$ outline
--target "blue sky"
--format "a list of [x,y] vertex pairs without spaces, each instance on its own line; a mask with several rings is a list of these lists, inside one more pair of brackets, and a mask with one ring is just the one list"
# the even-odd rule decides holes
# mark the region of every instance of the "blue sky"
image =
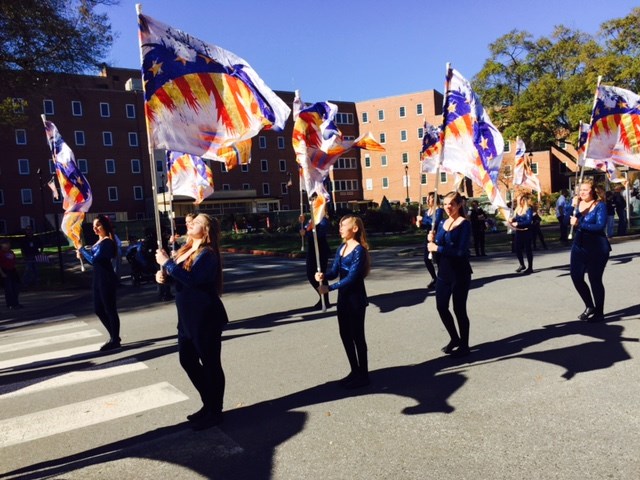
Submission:
[[[595,34],[603,21],[626,16],[639,3],[631,0],[441,0],[437,2],[430,0],[187,0],[150,0],[141,4],[143,13],[228,50],[245,59],[273,90],[300,90],[305,102],[329,100],[358,101],[397,95],[430,89],[443,90],[444,72],[447,61],[469,79],[480,70],[489,53],[488,45],[513,29],[528,31],[537,37],[550,35],[555,25],[562,25]],[[135,68],[140,66],[135,1],[122,0],[119,6],[109,8],[108,13],[118,37],[108,60],[113,66]]]

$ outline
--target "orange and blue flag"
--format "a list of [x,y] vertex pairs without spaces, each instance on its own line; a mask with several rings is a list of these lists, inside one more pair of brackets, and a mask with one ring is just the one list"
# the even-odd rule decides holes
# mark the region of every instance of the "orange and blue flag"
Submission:
[[174,195],[183,195],[194,198],[196,206],[200,203],[214,192],[214,185],[212,171],[202,158],[188,154],[176,152],[167,152],[167,185],[170,192]]
[[587,158],[585,154],[586,152],[587,141],[590,130],[590,124],[580,122],[580,131],[578,141],[578,146],[577,150],[578,154],[578,164],[586,168],[592,168],[606,173],[610,183],[621,183],[626,182],[624,178],[619,176],[615,163],[610,159],[599,159]]
[[539,179],[532,171],[531,162],[526,157],[526,147],[524,141],[518,137],[516,140],[516,150],[514,159],[513,182],[514,186],[518,186],[530,189],[537,192],[539,202],[541,198],[541,187]]
[[[291,109],[264,82],[246,61],[232,53],[217,46],[207,43],[145,15],[140,14],[138,18],[140,43],[142,56],[142,74],[144,86],[145,111],[150,133],[150,143],[152,148],[183,152],[213,160],[220,160],[219,156],[224,154],[227,161],[234,155],[247,150],[243,146],[234,150],[234,145],[249,140],[263,129],[282,130]],[[245,158],[231,159],[231,164],[247,162]]]

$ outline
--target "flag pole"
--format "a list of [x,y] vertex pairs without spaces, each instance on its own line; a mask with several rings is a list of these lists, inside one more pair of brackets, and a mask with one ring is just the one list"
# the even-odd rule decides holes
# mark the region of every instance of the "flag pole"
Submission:
[[[146,112],[144,113],[149,153],[151,178],[153,203],[157,240],[157,245],[158,249],[162,249],[161,236],[161,223],[159,213],[159,207],[157,195],[158,188],[157,183],[154,155],[154,150],[151,142],[150,127]],[[142,69],[144,58],[142,52],[141,36],[139,34],[140,62]],[[137,17],[142,14],[142,4],[135,4]],[[146,90],[144,78],[142,78],[143,97],[146,95]]]
[[[303,191],[303,185],[302,178],[303,178],[300,174],[302,170],[301,165],[298,165],[299,173],[298,180],[299,178],[299,184],[300,206],[300,219],[301,217],[300,225],[300,229],[304,229],[304,214]],[[301,236],[301,252],[305,252],[305,238]]]
[[[432,223],[431,232],[435,232],[436,217],[438,206],[438,192],[440,180],[440,167],[443,160],[444,152],[444,128],[446,115],[445,113],[445,109],[447,102],[447,97],[450,80],[451,65],[448,61],[446,65],[445,90],[443,98],[442,121],[442,142],[438,161],[435,174],[434,195],[434,209],[432,215]],[[428,259],[433,260],[433,252],[429,252]]]
[[[580,173],[579,180],[577,185],[579,185],[583,182],[584,174],[584,166],[588,151],[589,143],[591,133],[590,131],[585,142],[585,147],[582,166],[580,168]],[[603,76],[599,75],[597,80],[597,84],[596,91],[594,97],[592,110],[589,125],[592,125],[593,121],[594,110],[597,102],[598,94],[598,90]],[[571,225],[568,240],[573,238],[574,225]],[[576,211],[579,205],[579,198],[578,202],[572,213],[572,217],[576,218]]]
[[[314,241],[314,250],[316,262],[316,271],[319,273],[323,273],[321,270],[321,266],[318,241],[316,226],[315,217],[311,200],[310,199],[311,220],[313,224],[313,228],[312,233]],[[320,299],[322,307],[322,311],[325,312],[327,311],[327,307],[324,300],[324,295],[320,295]],[[325,213],[326,211],[326,203],[325,205]]]
[[[175,217],[172,204],[173,196],[172,183],[170,175],[169,165],[170,151],[168,150],[166,151],[165,164],[162,170],[166,170],[166,178],[169,191],[169,210],[167,213],[167,206],[166,201],[163,200],[163,207],[169,219],[170,223],[170,230],[171,248],[172,254],[175,254],[175,241],[173,241],[175,234]],[[163,190],[164,192],[165,185],[163,185]]]

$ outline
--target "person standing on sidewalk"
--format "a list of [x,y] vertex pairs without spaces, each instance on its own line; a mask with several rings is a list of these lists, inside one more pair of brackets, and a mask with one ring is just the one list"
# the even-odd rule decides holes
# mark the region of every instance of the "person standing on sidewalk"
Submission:
[[37,285],[39,281],[39,274],[36,256],[42,252],[42,243],[39,237],[34,236],[31,226],[27,226],[25,229],[25,236],[22,242],[21,251],[25,264],[25,269],[22,281],[22,287],[27,288],[33,285]]
[[162,267],[156,274],[156,281],[160,284],[165,283],[169,276],[175,280],[175,298],[178,316],[178,342],[180,363],[194,386],[200,395],[203,405],[199,411],[187,416],[194,430],[202,430],[220,424],[223,419],[222,415],[225,386],[225,377],[221,361],[221,342],[222,330],[228,322],[228,317],[220,296],[222,289],[222,265],[219,247],[221,231],[218,220],[205,214],[199,214],[187,226],[187,242],[175,255],[172,260],[166,251],[161,249],[156,251],[156,262]]
[[106,329],[110,337],[108,341],[100,348],[102,352],[121,348],[120,323],[116,302],[118,281],[112,265],[112,260],[117,254],[117,248],[114,238],[113,226],[107,216],[100,214],[93,220],[93,231],[98,237],[98,241],[88,250],[82,247],[75,252],[78,259],[84,259],[93,266],[93,289],[94,311]]
[[567,203],[567,199],[566,197],[568,193],[566,189],[562,189],[559,196],[556,201],[555,208],[556,217],[558,221],[560,233],[560,242],[568,242],[568,233],[567,222],[564,220],[567,214],[566,209]]
[[[436,288],[436,307],[442,322],[450,336],[450,342],[440,350],[444,353],[459,357],[470,354],[469,343],[470,322],[467,313],[466,305],[470,286],[472,270],[469,261],[469,246],[471,235],[471,227],[470,223],[463,214],[463,200],[459,192],[451,192],[444,197],[444,209],[449,218],[439,225],[438,232],[430,232],[428,238],[428,247],[429,251],[438,253],[440,258]],[[453,299],[453,308],[458,324],[458,331],[455,325],[453,316],[449,310],[449,301]]]
[[16,255],[11,249],[11,245],[9,239],[2,239],[0,242],[0,275],[4,287],[6,304],[7,308],[12,309],[10,310],[24,308],[19,302],[19,295],[20,279],[16,267]]
[[[370,383],[368,372],[368,355],[365,334],[365,315],[368,302],[364,280],[370,270],[370,261],[364,225],[361,218],[353,215],[345,215],[340,221],[339,230],[343,243],[336,253],[332,267],[324,274],[318,271],[314,276],[321,285],[317,288],[321,296],[333,290],[338,290],[337,313],[340,336],[352,371],[339,382],[343,387],[350,389],[365,387]],[[321,283],[325,280],[333,280],[339,276],[340,280],[328,286]]]
[[[524,274],[529,274],[533,273],[532,265],[533,263],[532,242],[533,210],[530,205],[529,200],[529,195],[523,193],[518,196],[516,202],[516,207],[514,211],[514,215],[509,222],[515,233],[515,247],[517,258],[519,262],[519,266],[516,270],[517,273],[524,272]],[[526,251],[527,261],[527,268],[524,264],[523,251]]]
[[475,200],[471,202],[471,208],[469,214],[469,219],[471,224],[474,242],[474,248],[476,257],[482,256],[486,256],[485,249],[485,245],[486,215],[482,208],[479,205],[478,201]]

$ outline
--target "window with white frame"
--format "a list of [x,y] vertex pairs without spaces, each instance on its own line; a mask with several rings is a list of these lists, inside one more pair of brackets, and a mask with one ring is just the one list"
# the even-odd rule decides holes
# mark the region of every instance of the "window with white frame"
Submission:
[[422,185],[426,185],[427,183],[427,174],[423,173],[422,172],[420,182]]
[[418,127],[417,133],[418,135],[418,139],[422,139],[424,136],[424,128],[422,127]]
[[105,162],[105,169],[107,174],[115,174],[116,172],[116,167],[115,160],[113,159],[106,159]]
[[383,121],[384,119],[384,110],[378,110],[378,119],[379,121]]
[[269,183],[262,183],[262,194],[266,196],[269,195],[270,195],[270,187]]
[[244,173],[247,173],[249,170],[249,165],[247,164],[244,164],[240,165],[240,171]]
[[356,158],[339,158],[334,165],[335,170],[336,169],[357,169],[357,162]]
[[280,184],[281,188],[280,190],[281,194],[285,195],[288,194],[288,190],[287,183],[285,182],[281,182]]
[[373,179],[369,178],[365,179],[365,188],[368,192],[369,191],[373,190]]
[[537,175],[538,173],[538,163],[536,162],[532,162],[531,165],[531,170],[533,174]]
[[416,114],[419,115],[423,115],[423,104],[419,103],[417,104],[416,105]]
[[108,200],[111,201],[118,201],[118,187],[116,186],[109,186],[108,189]]
[[33,227],[34,225],[34,219],[29,216],[20,216],[20,228],[23,229],[29,227]]
[[335,191],[357,191],[359,188],[359,184],[358,180],[337,180],[334,182],[335,186]]
[[366,112],[362,112],[362,116],[361,114],[362,119],[362,123],[367,123],[369,122],[368,117],[368,113]]
[[230,191],[231,189],[231,185],[226,183],[222,185],[222,190],[225,191]]
[[284,172],[287,170],[286,165],[286,160],[282,159],[280,159],[279,162],[279,170],[280,172]]
[[384,189],[388,189],[389,187],[389,181],[387,177],[383,177],[382,180],[382,188]]
[[20,175],[29,175],[30,173],[30,169],[29,160],[27,159],[19,159],[18,162],[18,170]]
[[140,174],[141,172],[141,163],[140,159],[131,159],[131,172],[134,174]]
[[15,134],[16,144],[19,145],[26,145],[27,143],[27,134],[25,129],[17,129],[15,130]]
[[74,138],[76,146],[84,146],[85,144],[85,135],[84,131],[74,131]]
[[402,142],[408,141],[407,140],[407,130],[401,130],[400,134],[400,138]]
[[504,142],[504,152],[510,152],[510,143],[511,142],[508,141]]
[[408,164],[409,162],[409,156],[408,152],[403,152],[402,155],[402,163],[404,164]]
[[129,146],[133,147],[137,147],[138,145],[138,136],[137,132],[128,132]]
[[110,117],[110,107],[109,103],[104,102],[100,102],[99,106],[100,110],[100,113],[101,117],[105,118]]
[[402,118],[406,117],[406,110],[405,106],[400,106],[399,109],[399,114],[400,118]]
[[249,190],[251,189],[251,185],[248,183],[243,183],[242,186],[242,190]]
[[32,190],[29,188],[25,188],[20,190],[21,194],[21,200],[23,205],[29,205],[33,203]]
[[102,132],[103,140],[103,145],[106,146],[113,146],[113,140],[112,133],[108,131],[104,131]]
[[126,118],[132,119],[136,118],[136,109],[134,104],[126,104],[125,107],[126,114]]
[[79,101],[71,101],[71,105],[72,115],[78,117],[82,116],[83,114],[82,103]]
[[263,172],[267,172],[268,170],[268,160],[266,159],[261,159],[261,171]]
[[371,166],[371,157],[369,155],[365,155],[364,159],[365,167],[366,168],[370,168]]
[[349,125],[354,123],[354,118],[352,113],[342,113],[338,112],[336,115],[336,124],[347,124]]
[[77,159],[77,164],[79,169],[81,173],[86,174],[87,174],[89,170],[88,167],[88,161],[85,159]]
[[225,162],[221,162],[220,165],[220,169],[222,173],[224,173],[228,172],[228,170]]
[[259,136],[258,138],[259,148],[262,149],[266,149],[267,147],[267,140],[265,136]]
[[283,136],[279,136],[278,135],[277,140],[278,149],[285,149],[285,139]]
[[445,172],[440,172],[440,183],[447,183],[447,173]]
[[381,167],[382,165],[384,167],[388,165],[387,156],[388,155],[381,155]]
[[134,200],[138,201],[143,200],[144,200],[143,187],[141,186],[133,186],[133,192]]
[[381,144],[385,144],[386,142],[386,134],[384,133],[380,133],[379,139]]
[[44,99],[43,102],[43,113],[46,115],[54,115],[54,104],[53,100],[49,99]]

